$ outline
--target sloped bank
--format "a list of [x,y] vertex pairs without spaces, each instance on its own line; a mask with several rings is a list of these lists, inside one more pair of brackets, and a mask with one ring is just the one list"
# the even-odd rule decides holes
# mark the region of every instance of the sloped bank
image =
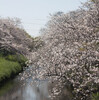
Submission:
[[28,59],[21,54],[13,53],[6,50],[0,50],[0,85],[1,85],[6,81],[9,79],[10,79],[14,77],[20,72],[24,69],[22,68],[26,66],[25,62],[28,61],[26,60]]

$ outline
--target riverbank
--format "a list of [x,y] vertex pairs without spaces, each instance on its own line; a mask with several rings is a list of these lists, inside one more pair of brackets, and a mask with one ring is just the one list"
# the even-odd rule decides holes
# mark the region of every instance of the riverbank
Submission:
[[15,76],[20,72],[21,72],[24,66],[26,66],[25,62],[27,61],[27,58],[20,54],[12,53],[5,50],[1,50],[3,51],[0,51],[0,85],[2,85],[2,83],[3,83],[7,80]]

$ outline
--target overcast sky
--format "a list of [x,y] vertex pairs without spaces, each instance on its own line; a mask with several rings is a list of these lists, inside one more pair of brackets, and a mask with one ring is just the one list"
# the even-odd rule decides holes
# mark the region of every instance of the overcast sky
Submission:
[[81,6],[81,2],[85,2],[88,0],[0,0],[0,16],[3,17],[16,17],[20,18],[23,23],[23,26],[30,35],[34,36],[38,36],[39,34],[39,30],[44,27],[44,26],[49,19],[48,18],[48,17],[50,13],[52,14],[56,12],[61,11],[65,13],[76,9],[80,7],[78,6]]

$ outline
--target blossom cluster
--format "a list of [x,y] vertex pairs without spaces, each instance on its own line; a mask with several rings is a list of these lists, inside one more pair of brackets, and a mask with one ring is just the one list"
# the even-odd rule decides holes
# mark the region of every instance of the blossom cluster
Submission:
[[79,9],[75,11],[70,12],[65,14],[61,12],[62,13],[59,12],[55,14],[50,17],[51,18],[46,27],[43,31],[42,39],[45,41],[45,45],[39,50],[33,54],[33,56],[32,60],[34,65],[44,67],[44,70],[46,70],[44,74],[48,76],[58,76],[57,80],[58,79],[60,78],[65,84],[71,84],[73,88],[73,92],[75,93],[75,99],[80,98],[81,100],[85,100],[89,95],[91,93],[98,90],[99,88],[99,1],[97,0],[94,2],[87,2]]

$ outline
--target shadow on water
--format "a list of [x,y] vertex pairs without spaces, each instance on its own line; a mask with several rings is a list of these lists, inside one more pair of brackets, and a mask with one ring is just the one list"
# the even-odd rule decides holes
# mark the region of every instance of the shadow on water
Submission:
[[19,82],[15,80],[11,81],[10,81],[7,83],[1,88],[0,89],[0,100],[49,100],[48,87],[48,81],[34,81],[33,84],[31,84],[27,83],[25,86],[21,86],[20,82]]

